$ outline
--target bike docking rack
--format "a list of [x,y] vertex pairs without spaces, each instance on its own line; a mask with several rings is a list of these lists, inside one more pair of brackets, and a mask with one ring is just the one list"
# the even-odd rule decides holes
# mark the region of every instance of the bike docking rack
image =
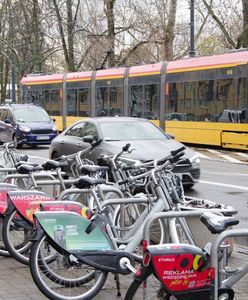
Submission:
[[[248,236],[248,229],[228,229],[217,235],[216,239],[213,242],[211,247],[210,258],[211,268],[213,268],[215,273],[214,281],[210,291],[210,300],[219,300],[218,293],[218,288],[230,288],[236,283],[244,276],[248,273],[248,262],[238,268],[234,270],[221,270],[224,275],[228,279],[220,280],[219,265],[219,251],[223,244],[226,239],[232,237]],[[199,217],[205,213],[208,212],[219,215],[223,215],[221,209],[199,209],[201,208],[190,211],[170,211],[166,212],[156,213],[145,223],[143,234],[143,247],[144,253],[150,243],[150,228],[153,222],[159,219],[174,219],[178,218]],[[148,300],[148,299],[144,290],[144,299]]]
[[[211,265],[215,270],[215,276],[213,289],[213,293],[211,296],[210,300],[218,300],[218,289],[220,285],[219,283],[218,268],[218,251],[221,245],[225,239],[229,237],[233,237],[248,236],[248,229],[233,229],[222,232],[221,235],[220,233],[212,245],[211,250]],[[235,270],[227,272],[225,272],[225,275],[227,275],[227,279],[223,281],[221,286],[225,288],[226,287],[231,287],[236,283],[245,275],[248,273],[248,263],[245,263],[244,265]]]
[[[56,172],[52,172],[50,173],[46,172],[42,171],[44,172],[34,172],[32,175],[35,179],[35,187],[33,183],[33,182],[30,181],[29,183],[30,184],[25,187],[27,190],[31,188],[42,189],[42,186],[45,186],[52,187],[52,193],[50,193],[46,191],[43,192],[45,192],[54,196],[55,196],[59,193],[58,189],[58,185],[60,188],[61,184],[61,182],[55,177],[57,176]],[[28,174],[22,174],[12,173],[14,174],[9,174],[3,177],[0,181],[2,183],[15,183],[16,180],[21,179],[25,179],[29,180],[30,179],[30,175]],[[75,180],[76,179],[67,179],[63,181],[66,184],[72,185]],[[13,168],[13,173],[15,169],[15,173],[17,168]],[[5,168],[2,170],[8,170],[8,168]],[[10,168],[12,172],[12,168]],[[2,171],[1,168],[0,171]]]

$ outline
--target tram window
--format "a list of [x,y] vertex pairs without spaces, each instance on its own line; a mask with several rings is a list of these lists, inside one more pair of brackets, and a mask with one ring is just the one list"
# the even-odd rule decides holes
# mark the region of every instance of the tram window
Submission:
[[247,86],[246,78],[238,78],[237,91],[237,106],[240,111],[240,123],[248,123],[248,110],[247,95],[246,84]]
[[67,92],[67,112],[68,116],[76,116],[77,114],[77,89],[68,89]]
[[51,94],[50,90],[45,90],[45,103],[44,108],[48,113],[49,114],[50,114],[51,108]]
[[196,120],[199,121],[214,121],[215,116],[214,93],[214,81],[212,80],[208,80],[204,81],[199,81],[198,84],[198,100],[196,106]]
[[232,79],[224,79],[220,80],[216,80],[216,99],[217,121],[220,122],[235,123],[239,122],[239,114],[237,110],[237,105],[235,100],[234,87],[234,80]]
[[90,96],[89,89],[84,88],[80,88],[78,91],[79,105],[79,115],[85,117],[89,117],[90,115],[90,103],[89,98]]
[[130,105],[129,104],[130,109],[130,113],[129,115],[133,117],[142,117],[142,100],[143,96],[142,87],[141,85],[133,86],[131,86],[130,91],[130,97],[129,101]]
[[187,121],[195,121],[195,112],[196,94],[196,82],[185,82],[184,85],[184,119]]
[[54,90],[53,92],[52,90],[51,97],[51,109],[50,114],[53,115],[58,115],[60,114],[59,103],[60,103],[59,98],[59,92],[58,90]]
[[145,89],[144,106],[143,117],[147,119],[158,119],[159,110],[158,107],[158,96],[157,98],[158,92],[158,85],[152,84],[154,85],[145,85]]
[[107,87],[100,87],[102,88],[97,88],[96,93],[96,115],[99,116],[106,116],[108,115],[107,104]]
[[110,87],[109,90],[109,114],[110,116],[121,115],[122,113],[122,106],[123,92],[123,88],[121,87]]
[[38,96],[35,102],[36,103],[42,107],[46,106],[44,105],[45,97],[45,92],[41,90],[42,91],[38,91]]
[[173,83],[169,83],[169,96],[168,100],[166,104],[166,119],[168,120],[172,120],[181,121],[185,119],[184,108],[184,103],[183,98],[184,100],[184,94],[183,83],[181,82],[175,82]]

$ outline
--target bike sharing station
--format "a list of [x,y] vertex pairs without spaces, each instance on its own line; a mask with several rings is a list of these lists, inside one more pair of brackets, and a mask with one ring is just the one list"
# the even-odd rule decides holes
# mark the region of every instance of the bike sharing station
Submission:
[[[157,291],[150,283],[150,277],[155,277],[163,291],[165,299],[208,299],[217,300],[234,299],[233,285],[248,272],[248,263],[235,270],[228,269],[228,257],[232,250],[232,237],[248,235],[248,229],[230,229],[239,222],[235,219],[236,209],[203,199],[185,197],[180,179],[171,172],[171,166],[177,163],[185,149],[179,149],[162,160],[133,167],[120,164],[117,159],[121,153],[113,157],[104,157],[114,175],[115,182],[110,182],[104,166],[82,163],[83,152],[70,157],[74,162],[73,166],[76,178],[64,179],[60,169],[68,165],[64,162],[48,161],[39,166],[21,161],[15,161],[11,167],[1,169],[8,175],[2,177],[1,192],[5,194],[4,207],[1,213],[3,225],[1,229],[5,248],[1,250],[4,255],[11,255],[19,261],[29,266],[35,284],[46,297],[51,299],[82,300],[96,297],[106,282],[108,273],[121,274],[134,274],[133,281],[127,291],[125,299],[151,299]],[[60,193],[56,190],[52,196],[36,189],[44,185],[60,187]],[[17,245],[12,233],[23,234],[23,240]],[[137,188],[146,187],[142,193],[132,193]],[[116,285],[119,292],[120,284],[117,276]],[[141,297],[139,289],[145,283]],[[22,187],[18,187],[17,182],[22,182]],[[48,172],[46,180],[43,172]],[[35,189],[30,188],[31,183]]]

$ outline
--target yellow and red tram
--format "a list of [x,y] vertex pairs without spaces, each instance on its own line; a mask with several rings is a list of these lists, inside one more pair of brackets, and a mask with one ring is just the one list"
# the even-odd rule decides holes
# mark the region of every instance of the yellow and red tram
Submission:
[[119,115],[141,117],[149,119],[166,129],[166,132],[173,134],[177,140],[186,143],[212,145],[230,148],[248,150],[248,50],[220,55],[189,58],[177,61],[163,62],[138,66],[115,68],[102,70],[48,75],[32,75],[24,77],[21,81],[23,102],[34,102],[45,108],[50,115],[57,119],[58,130],[62,130],[80,118],[92,116],[109,116]]

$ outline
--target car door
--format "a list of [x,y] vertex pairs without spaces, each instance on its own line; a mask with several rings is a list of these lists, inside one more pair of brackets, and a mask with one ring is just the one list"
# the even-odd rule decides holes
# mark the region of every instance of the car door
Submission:
[[82,142],[82,138],[84,134],[84,130],[85,122],[79,122],[81,123],[77,123],[70,128],[65,134],[61,136],[59,142],[61,149],[62,150],[58,151],[64,155],[68,155],[79,151],[84,149],[85,143]]
[[[89,122],[85,122],[84,131],[83,129],[83,134],[82,138],[86,136],[92,135],[94,138],[96,142],[100,137],[97,127],[94,123]],[[85,153],[85,157],[91,160],[96,164],[100,154],[99,150],[101,147],[101,145],[96,146],[98,147],[94,147],[94,149],[91,149],[86,155]],[[81,145],[82,149],[85,149],[89,147],[89,143],[85,143],[81,138]]]

